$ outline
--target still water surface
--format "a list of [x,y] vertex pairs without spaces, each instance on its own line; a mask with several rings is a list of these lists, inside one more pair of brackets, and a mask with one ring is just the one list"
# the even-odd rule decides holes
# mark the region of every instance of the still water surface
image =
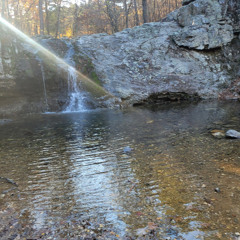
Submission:
[[[99,110],[68,114],[49,114],[25,116],[3,122],[0,126],[0,177],[10,178],[17,183],[18,187],[8,182],[0,181],[0,215],[12,208],[18,225],[34,228],[37,232],[47,229],[51,232],[46,239],[76,239],[80,237],[71,226],[81,220],[98,223],[100,227],[111,229],[110,239],[127,238],[138,239],[237,239],[240,228],[240,140],[216,139],[209,132],[215,129],[225,130],[234,129],[240,132],[240,102],[221,103],[213,102],[201,102],[193,104],[168,104],[158,107],[140,108],[132,108],[125,110]],[[0,226],[13,221],[3,217]],[[1,239],[7,238],[7,230],[3,231],[2,226]],[[29,234],[20,229],[16,234],[23,236]],[[126,146],[132,147],[132,152],[123,152]],[[44,239],[44,232],[41,237]]]

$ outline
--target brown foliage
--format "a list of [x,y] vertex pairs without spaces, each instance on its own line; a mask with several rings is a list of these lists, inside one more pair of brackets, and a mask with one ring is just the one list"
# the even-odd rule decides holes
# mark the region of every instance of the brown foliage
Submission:
[[[0,11],[5,18],[21,30],[30,35],[42,33],[60,37],[65,36],[72,36],[105,32],[110,34],[128,27],[133,27],[140,24],[143,24],[143,9],[142,0],[85,0],[77,1],[78,3],[74,4],[72,0],[9,0],[7,1],[2,1],[0,7],[1,7]],[[160,21],[163,18],[170,12],[181,6],[182,0],[148,0],[147,2],[147,16],[148,22]]]

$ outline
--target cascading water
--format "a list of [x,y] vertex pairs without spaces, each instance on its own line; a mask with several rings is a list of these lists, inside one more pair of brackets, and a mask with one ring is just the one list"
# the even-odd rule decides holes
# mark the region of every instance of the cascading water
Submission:
[[[69,104],[65,108],[63,112],[77,112],[86,110],[85,99],[88,98],[88,91],[91,95],[91,98],[97,101],[106,101],[112,99],[115,101],[115,97],[108,92],[101,86],[82,74],[82,73],[74,69],[75,64],[72,58],[74,54],[74,48],[69,42],[68,47],[69,51],[67,53],[64,60],[62,59],[46,48],[29,37],[0,16],[0,26],[3,26],[9,31],[17,36],[17,38],[25,44],[30,46],[27,50],[35,55],[37,54],[41,57],[42,61],[47,62],[46,66],[51,67],[53,71],[58,72],[58,65],[62,69],[67,69],[68,73],[68,77],[69,85],[68,89],[69,91]],[[50,98],[47,99],[47,93],[45,83],[45,74],[43,65],[41,65],[42,74],[42,78],[44,86],[44,95],[46,103],[49,103]],[[77,80],[81,85],[85,91],[81,93]],[[46,106],[48,110],[51,110],[50,107]]]
[[78,112],[86,110],[86,105],[85,107],[84,101],[85,97],[83,92],[81,92],[78,84],[77,77],[78,76],[76,71],[74,67],[75,67],[75,63],[72,58],[74,54],[74,49],[72,45],[68,43],[67,45],[69,50],[65,56],[65,61],[69,64],[68,69],[68,86],[69,102],[67,106],[64,110],[63,112]]
[[44,68],[42,59],[38,58],[40,65],[42,77],[43,87],[44,94],[44,98],[46,109],[47,112],[49,109],[48,101],[47,97],[46,84],[46,80]]

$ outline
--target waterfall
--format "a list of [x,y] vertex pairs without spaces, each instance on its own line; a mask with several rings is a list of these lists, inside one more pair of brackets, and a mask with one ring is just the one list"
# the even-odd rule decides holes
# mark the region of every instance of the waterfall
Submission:
[[77,112],[86,110],[86,108],[84,102],[85,97],[83,93],[80,89],[78,83],[79,85],[77,77],[78,77],[77,73],[75,69],[75,63],[72,58],[74,54],[74,50],[73,46],[69,43],[67,44],[68,48],[68,51],[64,58],[65,60],[69,65],[67,70],[68,72],[68,90],[69,100],[68,104],[64,110],[63,112]]
[[47,97],[46,86],[46,81],[44,68],[42,59],[38,58],[40,65],[42,77],[43,86],[44,96],[44,100],[46,108],[46,111],[50,110],[49,109],[48,101]]

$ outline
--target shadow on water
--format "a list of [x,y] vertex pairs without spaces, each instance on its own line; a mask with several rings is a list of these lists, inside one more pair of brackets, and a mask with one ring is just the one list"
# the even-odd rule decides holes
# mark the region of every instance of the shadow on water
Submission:
[[[23,237],[30,237],[39,234],[48,237],[75,239],[86,234],[108,234],[103,239],[127,238],[154,239],[234,239],[239,231],[240,210],[239,205],[240,195],[239,180],[240,176],[239,155],[239,140],[214,139],[208,131],[215,129],[227,130],[231,128],[239,131],[239,110],[240,106],[238,102],[223,103],[211,102],[202,102],[193,104],[168,104],[157,107],[141,108],[133,108],[122,111],[102,110],[70,114],[56,114],[34,115],[0,124],[0,176],[15,180],[19,187],[12,189],[9,183],[0,183],[0,204],[2,217],[0,227],[16,221],[20,227],[0,233],[3,239],[13,233]],[[15,211],[11,220],[3,215],[10,209]],[[123,152],[125,146],[130,146],[133,151]]]

